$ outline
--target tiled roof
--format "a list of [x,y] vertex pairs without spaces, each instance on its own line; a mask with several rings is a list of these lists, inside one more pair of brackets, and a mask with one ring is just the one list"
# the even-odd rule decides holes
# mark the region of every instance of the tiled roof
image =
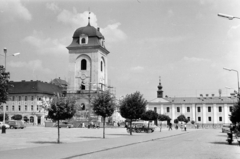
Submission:
[[25,94],[38,93],[54,95],[52,94],[56,93],[61,93],[61,88],[59,86],[45,82],[37,81],[27,81],[15,82],[11,81],[10,84],[14,86],[12,87],[10,87],[9,90],[9,94]]
[[167,103],[166,101],[173,104],[185,104],[183,103],[190,104],[218,104],[231,103],[235,103],[237,102],[237,98],[235,97],[169,97],[167,98],[157,98],[158,100],[151,101],[148,103],[152,104],[155,103],[160,103],[164,104]]
[[67,82],[66,81],[59,78],[57,78],[53,80],[49,83],[55,84],[59,86],[67,86]]

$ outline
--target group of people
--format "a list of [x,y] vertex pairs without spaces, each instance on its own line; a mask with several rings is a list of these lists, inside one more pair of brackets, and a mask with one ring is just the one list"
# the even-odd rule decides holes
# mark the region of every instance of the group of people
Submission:
[[[184,129],[186,132],[187,130],[187,125],[185,123],[183,127],[183,124],[181,124],[181,129],[185,128]],[[168,130],[172,130],[172,123],[169,123],[168,126]],[[177,126],[176,124],[175,129],[178,129],[178,125]]]

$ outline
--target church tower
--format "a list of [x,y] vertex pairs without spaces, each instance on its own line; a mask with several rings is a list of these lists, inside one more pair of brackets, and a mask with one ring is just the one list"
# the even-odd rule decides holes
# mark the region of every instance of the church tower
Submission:
[[105,48],[104,41],[104,37],[101,33],[99,28],[96,29],[95,27],[91,26],[90,21],[90,17],[88,17],[88,26],[78,28],[74,33],[72,38],[73,38],[72,42],[67,48],[69,51],[69,55],[68,78],[68,93],[75,93],[86,90],[86,91],[97,90],[104,90],[108,80],[107,71],[107,56],[110,52]]
[[159,76],[159,82],[157,94],[157,98],[163,98],[163,92],[162,88],[163,88],[161,84],[161,78]]

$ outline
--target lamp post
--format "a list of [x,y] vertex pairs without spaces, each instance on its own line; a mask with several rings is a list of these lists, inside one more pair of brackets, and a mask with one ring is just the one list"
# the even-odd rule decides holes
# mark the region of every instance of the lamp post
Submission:
[[218,16],[224,18],[228,18],[226,19],[233,20],[235,18],[236,19],[240,19],[239,17],[236,17],[234,16],[221,13],[218,13]]
[[237,72],[237,76],[238,86],[237,92],[239,95],[239,75],[237,70],[226,68],[222,68],[228,71],[233,71]]
[[[5,63],[4,61],[5,67],[5,71],[6,73],[6,68],[7,54],[7,48],[5,48],[3,49],[4,55],[1,55],[0,53],[1,56],[5,56]],[[5,124],[5,107],[3,104],[3,124]],[[20,54],[21,53],[16,53],[9,55],[10,56],[16,56]]]

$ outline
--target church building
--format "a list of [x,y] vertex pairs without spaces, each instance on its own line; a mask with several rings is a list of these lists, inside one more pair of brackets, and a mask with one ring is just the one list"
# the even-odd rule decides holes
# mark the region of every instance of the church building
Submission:
[[219,96],[215,96],[213,93],[210,97],[207,93],[205,96],[201,94],[199,97],[169,97],[167,96],[163,97],[163,92],[161,82],[160,80],[159,82],[157,94],[157,98],[153,100],[148,102],[147,107],[148,110],[153,110],[159,114],[165,114],[169,116],[172,120],[171,119],[172,124],[175,118],[176,119],[179,115],[183,114],[189,121],[193,121],[197,123],[201,127],[221,127],[222,124],[231,123],[229,119],[229,114],[230,116],[234,103],[236,103],[238,99],[234,96],[224,97],[219,94]]

